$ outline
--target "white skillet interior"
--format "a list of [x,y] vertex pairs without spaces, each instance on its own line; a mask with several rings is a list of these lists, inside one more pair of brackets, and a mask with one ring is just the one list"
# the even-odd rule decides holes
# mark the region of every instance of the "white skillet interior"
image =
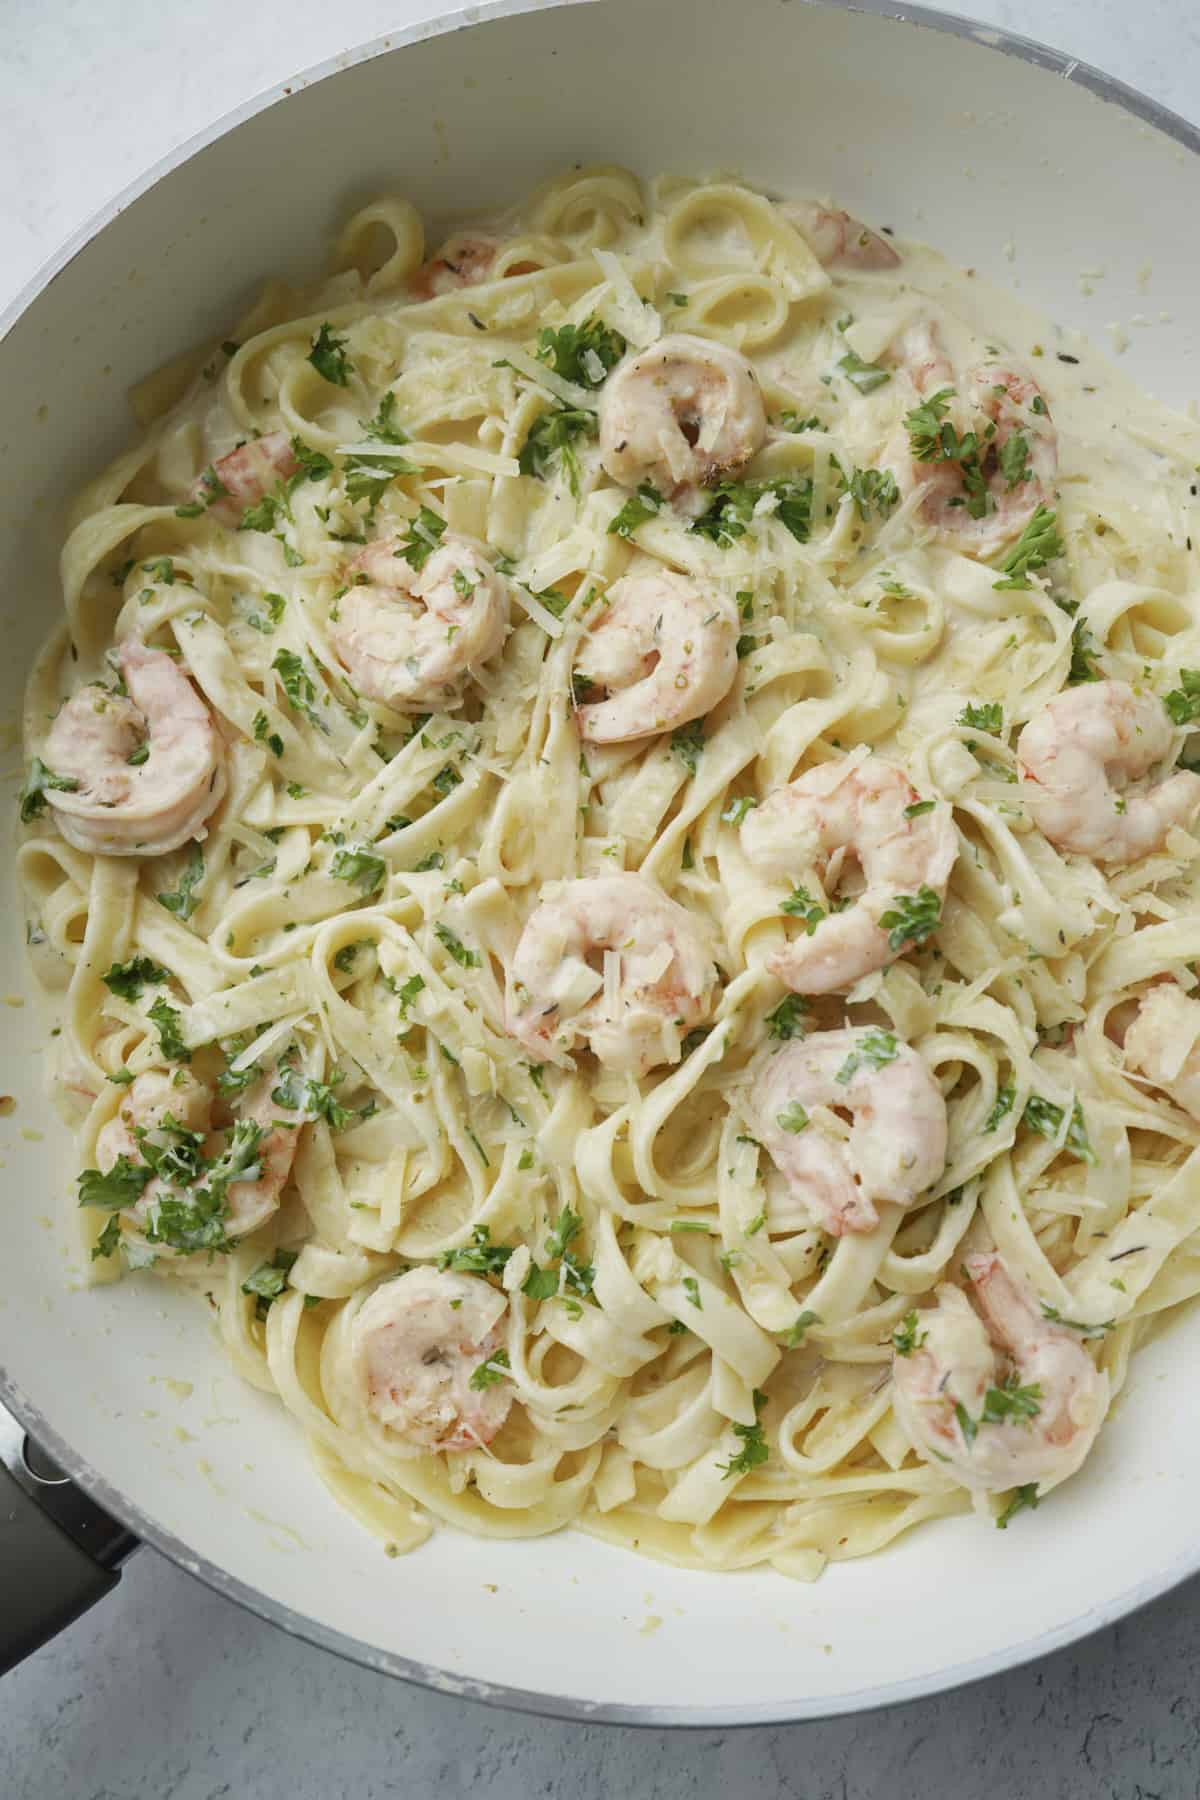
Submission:
[[[64,267],[0,346],[0,560],[5,638],[1,716],[17,719],[27,661],[61,604],[55,564],[64,502],[133,432],[122,398],[129,383],[196,339],[221,336],[261,276],[315,265],[351,204],[391,187],[434,214],[509,200],[569,161],[625,161],[643,172],[735,170],[777,191],[828,192],[867,218],[924,238],[1101,341],[1108,321],[1153,320],[1134,332],[1125,363],[1152,392],[1179,405],[1198,394],[1195,260],[1189,232],[1199,169],[1191,150],[1070,81],[961,37],[871,15],[758,0],[605,0],[599,4],[497,19],[355,63],[249,117],[131,201]],[[0,898],[0,992],[27,1002],[4,1015],[0,1084],[19,1104],[0,1126],[0,1362],[20,1403],[134,1524],[200,1571],[310,1635],[405,1673],[551,1711],[703,1722],[808,1716],[930,1690],[1052,1647],[1125,1610],[1200,1564],[1193,1514],[1200,1448],[1183,1395],[1200,1371],[1200,1316],[1185,1320],[1139,1358],[1125,1399],[1082,1478],[1002,1535],[968,1518],[921,1528],[884,1556],[834,1568],[813,1589],[768,1576],[711,1577],[639,1561],[575,1533],[523,1544],[439,1534],[416,1556],[393,1561],[325,1496],[290,1420],[228,1372],[202,1307],[152,1281],[85,1292],[71,1224],[71,1147],[43,1095],[43,1027],[26,970],[10,857]],[[1081,272],[1106,270],[1085,295]]]

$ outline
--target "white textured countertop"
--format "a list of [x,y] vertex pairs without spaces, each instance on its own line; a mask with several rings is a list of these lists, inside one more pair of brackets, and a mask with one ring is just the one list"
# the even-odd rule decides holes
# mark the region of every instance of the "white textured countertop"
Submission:
[[[218,1796],[439,1800],[475,1792],[497,1800],[655,1795],[655,1800],[750,1794],[761,1800],[923,1796],[931,1800],[1193,1800],[1200,1788],[1200,1585],[1194,1583],[1078,1649],[953,1696],[830,1724],[724,1733],[639,1732],[538,1721],[416,1691],[293,1641],[205,1589],[148,1550],[133,1559],[113,1597],[0,1684],[0,1796],[8,1800],[217,1800]],[[0,307],[69,233],[148,164],[242,100],[354,42],[446,9],[450,0],[359,0],[349,8],[314,0],[255,7],[236,1],[4,0],[0,100]],[[1200,24],[1189,0],[958,0],[969,17],[1037,37],[1102,67],[1191,118],[1200,118]]]

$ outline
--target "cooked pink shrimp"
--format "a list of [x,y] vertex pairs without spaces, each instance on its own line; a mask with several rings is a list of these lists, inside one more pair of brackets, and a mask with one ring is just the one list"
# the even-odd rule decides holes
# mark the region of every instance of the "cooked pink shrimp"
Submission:
[[[479,1277],[439,1271],[422,1266],[382,1283],[368,1298],[352,1322],[352,1352],[370,1411],[391,1431],[415,1447],[438,1451],[463,1451],[489,1444],[503,1425],[512,1405],[513,1390],[503,1375],[505,1363],[494,1360],[504,1341],[500,1324],[507,1309],[506,1295]],[[488,1364],[492,1381],[473,1384],[473,1377]]]
[[239,524],[246,509],[253,506],[279,483],[288,479],[299,467],[290,435],[281,431],[247,441],[212,464],[212,475],[207,472],[199,477],[192,489],[193,499],[207,503],[210,514],[225,523],[235,526]]
[[983,1317],[979,1318],[962,1289],[946,1284],[937,1290],[938,1306],[932,1311],[917,1311],[911,1350],[895,1352],[893,1367],[896,1416],[921,1455],[974,1491],[1002,1491],[1031,1483],[1052,1487],[1074,1473],[1086,1458],[1103,1421],[1109,1401],[1108,1377],[1098,1372],[1075,1329],[1049,1321],[1035,1294],[1008,1271],[1002,1258],[994,1252],[966,1257],[964,1268]]
[[1061,849],[1104,862],[1129,863],[1159,848],[1172,826],[1190,824],[1200,806],[1200,775],[1178,770],[1143,793],[1121,793],[1118,786],[1141,779],[1171,752],[1173,731],[1160,699],[1118,680],[1081,684],[1054,697],[1024,726],[1016,746],[1024,800],[1043,834]]
[[576,712],[582,738],[597,743],[624,743],[673,729],[710,711],[727,693],[737,673],[738,609],[719,589],[663,568],[659,573],[627,576],[614,584],[594,617],[576,662],[577,673],[593,686],[605,689],[607,698],[579,705]]
[[768,968],[797,993],[812,994],[844,992],[870,972],[886,966],[935,929],[958,846],[950,809],[939,803],[931,812],[912,813],[921,801],[902,770],[876,756],[860,764],[819,765],[779,790],[747,815],[741,829],[744,852],[759,869],[793,879],[815,869],[826,885],[837,879],[847,861],[858,863],[866,886],[845,910],[824,915],[816,905],[797,914],[806,920],[806,933],[770,955]]
[[394,707],[441,698],[449,686],[496,654],[504,642],[509,620],[509,584],[491,562],[486,546],[459,534],[445,533],[418,569],[404,555],[405,538],[380,539],[368,545],[351,565],[370,579],[350,587],[339,599],[331,616],[330,634],[336,653],[365,696]]
[[916,489],[922,494],[921,515],[949,542],[972,557],[990,558],[1021,533],[1040,506],[1052,505],[1058,464],[1056,431],[1038,385],[1028,372],[995,361],[976,365],[958,382],[930,321],[909,327],[893,350],[892,359],[906,369],[929,417],[915,421],[911,412],[886,457],[904,494]]
[[226,784],[224,746],[208,708],[172,657],[130,636],[116,650],[116,663],[129,695],[112,694],[99,683],[79,689],[58,712],[45,745],[45,762],[54,775],[75,784],[68,789],[49,787],[45,796],[68,843],[93,854],[151,856],[170,852],[194,837],[222,798]]
[[603,467],[614,481],[631,488],[644,481],[688,511],[701,511],[706,501],[699,489],[725,474],[736,473],[754,456],[766,436],[766,416],[753,366],[741,354],[718,342],[686,334],[672,334],[621,363],[609,377],[600,398],[600,445]]
[[[908,1207],[944,1172],[947,1138],[947,1112],[941,1092],[922,1056],[887,1031],[875,1028],[818,1032],[767,1058],[754,1087],[751,1110],[754,1133],[784,1180],[790,1198],[800,1201],[817,1225],[834,1236],[872,1231],[878,1222],[877,1201]],[[839,1123],[849,1114],[848,1133]]]
[[1163,1091],[1195,1119],[1200,1119],[1200,1001],[1187,995],[1173,981],[1158,983],[1141,994],[1137,1015],[1124,1034],[1124,1065]]
[[[120,1157],[144,1168],[150,1153],[167,1152],[166,1162],[158,1155],[159,1171],[142,1189],[136,1203],[122,1212],[122,1230],[164,1256],[178,1253],[156,1236],[159,1209],[164,1200],[187,1200],[207,1191],[224,1155],[237,1145],[237,1138],[212,1128],[213,1092],[183,1067],[172,1074],[153,1069],[136,1077],[115,1116],[100,1129],[96,1146],[98,1168],[109,1172]],[[240,1179],[229,1179],[219,1216],[219,1239],[239,1238],[257,1230],[275,1214],[294,1160],[299,1128],[310,1115],[271,1096],[288,1070],[273,1067],[248,1088],[237,1119],[257,1128],[258,1135],[234,1161]],[[194,1152],[200,1152],[210,1168],[195,1167]]]
[[708,1019],[716,997],[716,970],[707,933],[696,918],[638,874],[625,873],[558,883],[530,916],[521,935],[509,974],[506,1028],[538,1058],[571,1067],[570,1053],[583,1039],[601,1064],[640,1075],[655,1065],[680,1061],[682,1036]]
[[436,256],[428,260],[416,270],[410,281],[410,290],[414,298],[425,300],[468,286],[476,285],[487,280],[498,249],[496,240],[479,235],[460,234],[449,239],[441,247]]
[[848,268],[858,270],[894,269],[900,263],[901,257],[886,239],[843,210],[831,209],[815,201],[788,201],[780,204],[780,211],[807,241],[819,262],[826,268]]

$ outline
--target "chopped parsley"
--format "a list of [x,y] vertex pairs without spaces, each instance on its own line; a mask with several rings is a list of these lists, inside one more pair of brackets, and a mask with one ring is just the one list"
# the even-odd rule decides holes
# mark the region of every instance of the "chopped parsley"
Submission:
[[743,482],[723,481],[712,490],[714,498],[707,509],[691,526],[692,532],[708,538],[721,549],[728,548],[746,534],[761,499],[765,496],[774,496],[777,502],[772,513],[798,542],[805,543],[810,539],[813,481],[778,477],[773,479]]
[[1101,680],[1103,676],[1096,659],[1099,648],[1084,619],[1081,615],[1075,619],[1072,629],[1071,644],[1071,658],[1066,679],[1068,685],[1077,685]]
[[672,733],[670,743],[672,753],[682,762],[690,776],[696,775],[705,743],[703,720],[697,719],[677,728]]
[[922,816],[934,810],[937,804],[936,800],[923,800],[912,803],[904,808],[904,818],[911,819]]
[[925,1343],[927,1332],[919,1327],[919,1316],[916,1309],[910,1309],[904,1316],[901,1322],[893,1331],[892,1342],[896,1355],[910,1356]]
[[1010,1521],[1019,1512],[1026,1509],[1035,1510],[1039,1504],[1037,1483],[1026,1483],[1014,1490],[1007,1504],[996,1519],[997,1529],[1006,1530]]
[[786,1348],[797,1348],[802,1344],[810,1327],[821,1323],[821,1316],[810,1310],[804,1310],[799,1315],[787,1332],[784,1342]]
[[793,1100],[781,1111],[776,1116],[776,1123],[784,1132],[795,1135],[802,1133],[809,1125],[809,1116],[800,1102]]
[[992,584],[998,590],[1024,590],[1030,587],[1029,574],[1039,571],[1064,553],[1065,545],[1057,530],[1057,513],[1040,504],[1020,537],[1001,565],[1002,578]]
[[485,1391],[506,1379],[510,1372],[510,1359],[507,1350],[500,1349],[477,1365],[469,1380],[469,1387],[474,1391]]
[[995,735],[999,734],[1003,728],[1003,707],[999,702],[978,703],[970,703],[958,714],[956,723],[965,727]]
[[307,360],[326,381],[337,386],[346,386],[353,371],[353,365],[345,354],[347,339],[337,337],[328,323],[323,323],[313,341]]
[[409,522],[409,534],[397,554],[409,563],[414,570],[421,570],[432,553],[438,546],[446,528],[446,521],[426,506],[422,505],[415,519]]
[[733,799],[721,813],[721,820],[736,827],[741,826],[749,811],[757,806],[757,801],[751,796],[742,795]]
[[789,993],[773,1011],[767,1014],[764,1020],[771,1040],[786,1041],[805,1035],[804,1016],[810,1011],[810,1001],[799,995]]
[[264,743],[278,759],[284,755],[284,744],[281,735],[270,731],[268,718],[264,711],[258,710],[253,722],[253,737],[256,742]]
[[335,1133],[344,1130],[356,1116],[354,1110],[343,1106],[336,1099],[334,1089],[344,1078],[340,1072],[334,1071],[329,1083],[319,1081],[289,1065],[279,1070],[277,1084],[271,1091],[270,1097],[273,1103],[290,1111],[302,1113],[313,1119],[324,1119]]
[[195,892],[205,874],[205,862],[202,849],[196,844],[176,890],[172,892],[160,893],[156,896],[158,903],[171,913],[183,921],[189,920],[199,905],[199,899]]
[[400,1006],[401,1015],[405,1016],[409,1007],[420,992],[424,991],[426,985],[421,975],[417,974],[410,977],[395,990]]
[[[1062,1107],[1038,1095],[1031,1095],[1022,1113],[1022,1123],[1029,1129],[1051,1141],[1058,1140],[1065,1115]],[[1070,1122],[1061,1147],[1076,1158],[1094,1166],[1098,1159],[1090,1144],[1084,1116],[1080,1103],[1076,1098],[1071,1111]]]
[[1063,1317],[1057,1309],[1043,1301],[1041,1305],[1042,1316],[1046,1320],[1079,1333],[1084,1340],[1100,1339],[1115,1328],[1115,1319],[1093,1324]]
[[837,363],[838,369],[861,394],[869,394],[892,379],[890,373],[877,364],[868,362],[851,349]]
[[894,952],[899,952],[908,944],[920,946],[937,930],[941,922],[941,902],[939,896],[926,885],[922,885],[916,895],[894,895],[891,907],[880,915],[879,925],[888,931],[889,948]]
[[134,1163],[123,1154],[118,1156],[111,1168],[103,1173],[97,1169],[84,1169],[78,1177],[79,1204],[83,1207],[101,1208],[114,1211],[124,1210],[135,1205],[154,1173],[148,1165]]
[[291,707],[305,717],[323,732],[326,728],[315,711],[316,687],[300,656],[291,650],[280,649],[274,657],[271,667],[279,675],[284,692]]
[[949,401],[956,395],[954,388],[943,388],[936,392],[920,405],[905,414],[904,423],[909,436],[911,453],[917,461],[927,462],[945,459],[946,449],[942,434]]
[[158,1029],[161,1053],[167,1060],[185,1063],[191,1061],[191,1053],[183,1039],[181,1029],[182,1020],[179,1010],[171,1006],[165,997],[160,996],[148,1010],[147,1015]]
[[559,376],[578,385],[594,389],[602,385],[611,370],[626,352],[627,344],[623,336],[594,317],[589,317],[580,326],[569,324],[557,329],[544,328],[539,333],[536,356]]
[[447,952],[456,963],[465,968],[481,967],[481,959],[479,955],[465,946],[459,937],[447,926],[437,922],[434,927],[434,934]]
[[288,1275],[299,1254],[292,1250],[276,1250],[270,1260],[261,1263],[241,1285],[241,1292],[256,1299],[256,1317],[260,1320],[265,1319],[271,1303],[285,1292]]
[[438,1269],[489,1275],[500,1275],[514,1251],[511,1246],[491,1245],[489,1227],[481,1224],[472,1227],[470,1245],[440,1252],[437,1259]]
[[980,1423],[988,1424],[1014,1422],[1029,1424],[1041,1411],[1042,1390],[1040,1384],[1019,1386],[1014,1376],[1009,1378],[999,1387],[990,1387],[986,1392]]
[[27,824],[44,812],[46,804],[46,792],[51,791],[73,792],[79,789],[78,779],[59,775],[49,768],[40,758],[34,757],[31,761],[28,773],[19,794],[20,822]]
[[855,503],[861,520],[867,521],[873,507],[879,519],[885,519],[899,502],[900,494],[894,474],[877,468],[859,468],[854,471],[846,490]]
[[827,915],[825,909],[818,904],[805,886],[800,885],[795,888],[790,896],[781,903],[780,911],[788,916],[799,918],[803,922],[807,936],[813,935],[818,925]]
[[996,1130],[1004,1118],[1010,1114],[1014,1105],[1016,1094],[1015,1084],[1008,1082],[999,1087],[994,1105],[983,1129],[990,1134]]
[[691,1304],[698,1310],[704,1310],[697,1280],[694,1276],[683,1277],[681,1284]]
[[769,1451],[762,1426],[758,1422],[757,1416],[766,1404],[766,1396],[756,1389],[753,1395],[756,1421],[752,1426],[736,1423],[732,1426],[733,1434],[741,1440],[742,1449],[727,1462],[718,1466],[723,1469],[725,1479],[749,1473],[769,1460]]
[[1009,490],[1030,479],[1031,475],[1029,464],[1030,446],[1028,438],[1021,431],[1012,431],[998,451],[998,465]]
[[368,847],[359,845],[337,851],[330,866],[331,875],[335,878],[356,885],[364,895],[372,894],[384,885],[388,872],[388,866],[385,859],[374,854]]
[[102,978],[103,982],[115,996],[131,1002],[138,1000],[145,985],[168,981],[170,972],[143,955],[138,955],[127,962],[113,964]]
[[594,438],[598,431],[597,415],[591,410],[563,407],[541,413],[534,422],[519,453],[518,462],[521,473],[545,481],[560,467],[566,476],[572,494],[578,499],[580,470],[575,440]]
[[1180,686],[1164,696],[1164,705],[1172,722],[1178,726],[1189,725],[1200,717],[1200,670],[1181,668],[1179,672]]
[[641,525],[657,516],[664,503],[663,497],[647,482],[639,484],[635,494],[625,501],[607,527],[608,534],[616,535],[629,540]]
[[860,1068],[879,1069],[896,1059],[898,1054],[897,1040],[894,1034],[879,1028],[872,1028],[865,1032],[856,1049],[849,1054],[836,1074],[835,1079],[840,1085],[847,1085]]

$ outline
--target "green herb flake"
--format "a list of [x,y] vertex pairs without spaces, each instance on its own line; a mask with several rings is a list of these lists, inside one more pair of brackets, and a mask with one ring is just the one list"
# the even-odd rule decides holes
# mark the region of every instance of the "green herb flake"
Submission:
[[205,871],[205,861],[200,845],[195,845],[185,869],[175,890],[155,895],[158,903],[184,923],[191,918],[200,903],[195,890],[203,879]]
[[858,1045],[847,1057],[834,1078],[840,1085],[848,1085],[860,1068],[878,1070],[896,1059],[898,1055],[897,1039],[893,1033],[879,1028],[872,1028],[865,1032]]
[[314,339],[307,360],[326,381],[337,386],[347,387],[354,366],[344,352],[348,339],[337,337],[328,323],[322,323]]
[[921,946],[941,925],[941,898],[926,885],[922,885],[916,895],[895,895],[890,908],[879,916],[880,927],[888,931],[888,947],[897,954],[907,945]]
[[78,779],[59,775],[49,768],[40,758],[33,757],[27,775],[19,794],[19,811],[21,823],[27,824],[44,812],[46,804],[46,793],[50,791],[75,792],[79,787]]

